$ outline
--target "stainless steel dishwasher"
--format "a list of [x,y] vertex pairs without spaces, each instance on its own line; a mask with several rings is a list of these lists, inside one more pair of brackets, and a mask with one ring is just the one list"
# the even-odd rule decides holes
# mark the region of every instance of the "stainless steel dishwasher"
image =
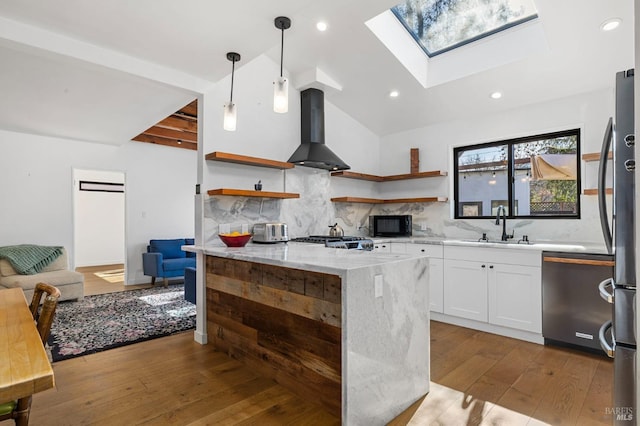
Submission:
[[586,349],[602,354],[598,338],[599,327],[612,317],[611,305],[600,297],[598,287],[600,282],[613,276],[614,259],[613,255],[599,254],[555,252],[543,251],[542,268],[542,328],[545,344],[556,344]]

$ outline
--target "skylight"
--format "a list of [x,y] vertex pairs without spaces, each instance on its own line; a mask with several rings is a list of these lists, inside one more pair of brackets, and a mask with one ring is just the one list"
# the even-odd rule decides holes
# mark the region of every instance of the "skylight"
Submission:
[[406,1],[390,9],[430,58],[437,55],[522,23],[537,18],[537,11],[532,0],[404,0]]

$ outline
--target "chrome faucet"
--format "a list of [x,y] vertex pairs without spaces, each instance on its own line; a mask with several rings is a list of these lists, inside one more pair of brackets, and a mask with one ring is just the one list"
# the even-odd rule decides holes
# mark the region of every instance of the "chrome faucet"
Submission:
[[502,224],[503,226],[501,239],[502,241],[506,241],[509,239],[513,238],[513,232],[511,235],[507,234],[506,229],[506,209],[503,205],[499,205],[497,209],[497,213],[496,220],[495,224],[499,226],[500,224],[500,213],[502,213],[503,221],[502,219]]

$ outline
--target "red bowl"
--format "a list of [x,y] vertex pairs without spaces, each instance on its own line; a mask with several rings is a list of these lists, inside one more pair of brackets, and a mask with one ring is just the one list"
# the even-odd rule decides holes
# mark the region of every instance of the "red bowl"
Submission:
[[229,247],[244,247],[248,242],[252,236],[251,234],[236,235],[228,235],[218,234],[219,238]]

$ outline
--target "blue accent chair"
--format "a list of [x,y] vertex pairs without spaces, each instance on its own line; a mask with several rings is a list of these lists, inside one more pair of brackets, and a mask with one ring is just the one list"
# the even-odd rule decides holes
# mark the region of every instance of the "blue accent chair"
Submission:
[[184,277],[186,267],[196,267],[196,260],[195,253],[189,253],[182,251],[181,245],[194,245],[194,239],[190,238],[184,238],[180,239],[152,239],[147,247],[147,253],[142,253],[143,261],[143,274],[152,277],[152,285],[155,285],[155,280],[159,277],[163,278],[164,286],[168,286],[168,278],[179,277]]
[[184,299],[196,305],[196,268],[191,267],[187,267],[185,270]]

